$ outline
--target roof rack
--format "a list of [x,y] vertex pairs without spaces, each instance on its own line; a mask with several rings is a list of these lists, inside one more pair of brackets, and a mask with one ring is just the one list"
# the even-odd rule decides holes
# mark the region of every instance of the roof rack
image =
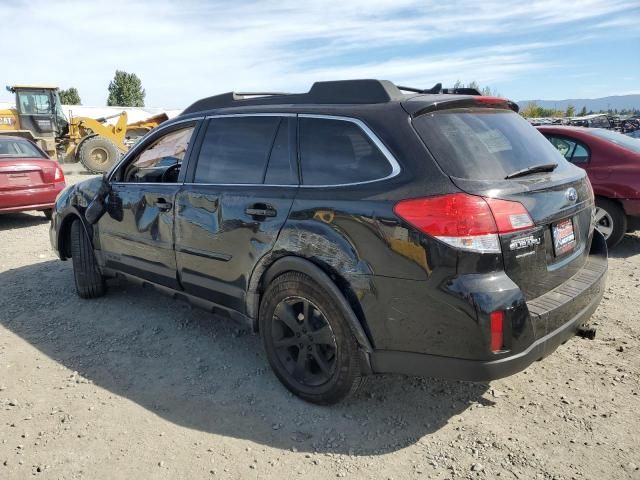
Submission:
[[230,92],[198,100],[182,112],[182,115],[201,111],[227,107],[232,107],[279,104],[361,104],[384,103],[394,100],[401,100],[403,96],[399,89],[390,81],[369,79],[349,80],[315,82],[307,93],[298,94],[266,92],[248,93]]
[[396,100],[402,100],[406,98],[401,91],[406,91],[421,94],[444,94],[481,95],[477,90],[468,88],[442,88],[442,84],[438,83],[429,89],[397,86],[388,80],[361,79],[357,80],[325,81],[315,82],[307,93],[296,94],[279,92],[229,92],[205,98],[197,101],[185,109],[181,115],[227,107],[234,107],[267,105],[310,104],[368,104],[385,103]]

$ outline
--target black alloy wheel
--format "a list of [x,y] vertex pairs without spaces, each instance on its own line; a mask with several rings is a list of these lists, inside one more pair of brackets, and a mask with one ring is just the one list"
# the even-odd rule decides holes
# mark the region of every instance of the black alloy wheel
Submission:
[[329,381],[335,373],[337,348],[335,336],[332,329],[325,316],[318,307],[305,298],[299,297],[289,297],[284,299],[277,305],[273,314],[273,326],[271,330],[272,342],[280,361],[288,373],[297,381],[307,386],[314,387],[322,385]]

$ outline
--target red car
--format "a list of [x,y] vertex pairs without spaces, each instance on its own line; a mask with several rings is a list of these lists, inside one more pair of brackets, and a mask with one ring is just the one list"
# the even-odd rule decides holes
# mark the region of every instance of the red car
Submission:
[[640,229],[640,139],[632,138],[610,130],[567,126],[541,126],[537,129],[562,153],[567,160],[586,170],[596,196],[596,228],[604,235],[609,247],[616,245],[627,231]]
[[33,210],[43,211],[47,218],[51,218],[52,210],[57,196],[66,186],[63,171],[57,162],[49,158],[44,151],[28,140],[18,137],[0,136],[0,213],[15,212]]

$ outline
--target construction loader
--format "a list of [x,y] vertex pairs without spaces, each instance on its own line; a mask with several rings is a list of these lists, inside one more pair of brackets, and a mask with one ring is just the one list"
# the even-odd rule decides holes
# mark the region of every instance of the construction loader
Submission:
[[[106,172],[132,144],[149,131],[167,119],[167,115],[163,113],[138,122],[129,124],[126,112],[122,112],[112,116],[95,119],[87,117],[77,117],[70,114],[68,120],[62,109],[57,86],[11,86],[6,89],[15,94],[15,108],[0,110],[0,135],[22,136],[35,142],[52,158],[57,158],[62,163],[81,162],[87,170],[96,173]],[[115,124],[107,124],[107,119],[118,118]]]

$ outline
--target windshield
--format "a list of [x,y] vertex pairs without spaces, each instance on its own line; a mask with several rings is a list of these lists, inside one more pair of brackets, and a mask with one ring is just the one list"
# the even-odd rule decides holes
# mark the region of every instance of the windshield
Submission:
[[627,136],[614,131],[607,130],[601,129],[594,129],[589,131],[596,136],[601,138],[612,142],[622,147],[632,151],[636,153],[640,153],[640,141],[639,139]]
[[468,179],[487,180],[502,179],[511,174],[529,167],[550,164],[565,164],[566,160],[559,153],[541,134],[519,115],[511,111],[492,109],[453,109],[420,116],[413,121],[413,125],[445,173],[453,177]]
[[0,137],[0,161],[17,158],[46,158],[36,147],[27,141],[16,139],[9,139]]
[[27,115],[48,115],[52,113],[50,94],[44,91],[22,91],[17,93],[18,107],[21,113]]

